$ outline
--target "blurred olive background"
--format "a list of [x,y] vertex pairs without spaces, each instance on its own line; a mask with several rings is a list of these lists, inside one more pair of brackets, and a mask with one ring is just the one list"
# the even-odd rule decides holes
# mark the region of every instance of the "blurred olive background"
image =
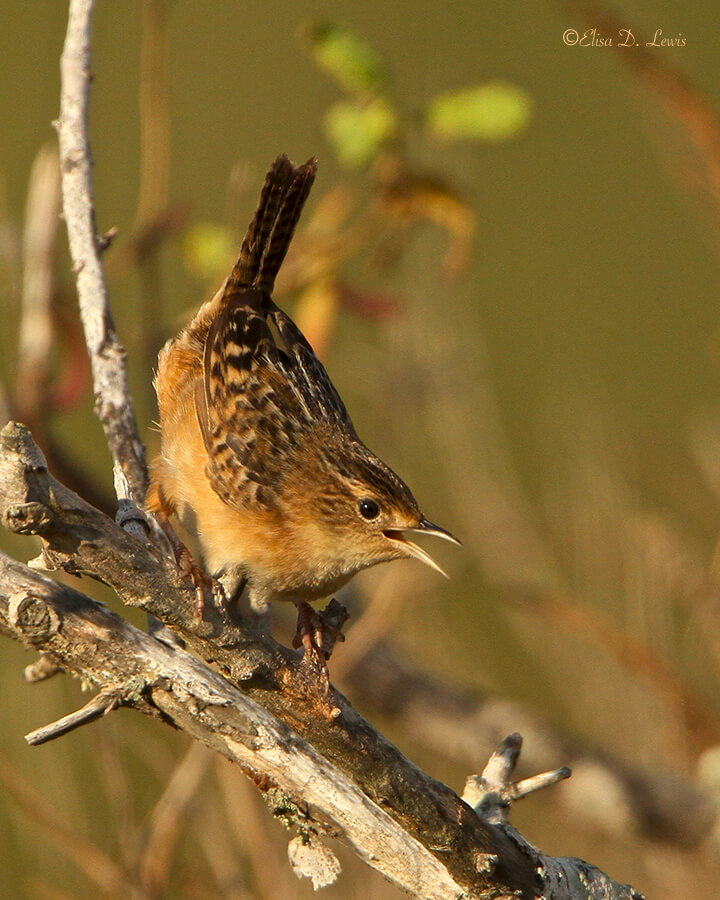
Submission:
[[[621,48],[564,45],[565,29],[613,34],[600,7],[582,13],[570,4],[382,2],[148,3],[99,3],[95,23],[91,129],[99,229],[119,229],[105,262],[118,331],[127,348],[137,414],[153,452],[151,371],[158,347],[226,276],[270,161],[281,151],[298,161],[317,154],[320,173],[280,288],[282,298],[324,358],[364,440],[408,480],[428,516],[461,536],[465,548],[436,548],[449,582],[408,562],[367,573],[349,598],[357,625],[333,659],[340,684],[372,641],[387,641],[416,667],[475,692],[512,699],[572,741],[649,772],[673,771],[698,781],[719,806],[717,747],[720,743],[720,603],[713,563],[720,525],[720,152],[718,46],[720,11],[710,0],[626,0],[615,7],[616,23],[646,42],[661,27],[666,37],[685,36],[685,47]],[[167,729],[124,710],[44,748],[28,749],[22,735],[82,704],[81,686],[63,676],[31,688],[21,678],[31,656],[8,640],[3,643],[0,751],[0,895],[10,897],[309,898],[313,888],[296,880],[285,860],[286,836],[240,775]],[[55,345],[39,403],[17,381],[22,264],[21,243],[31,165],[42,144],[53,143],[66,4],[2,3],[3,139],[0,145],[0,376],[11,413],[30,420],[56,466],[75,461],[74,484],[99,499],[112,496],[109,460],[93,410],[63,229],[57,235],[54,295]],[[689,849],[654,841],[617,824],[605,830],[563,809],[562,786],[525,802],[512,816],[529,838],[550,853],[584,857],[656,898],[712,895],[717,883],[717,834]],[[473,767],[363,708],[411,758],[458,790]],[[341,852],[345,872],[327,897],[392,898],[399,892]],[[37,554],[37,545],[2,533],[0,546],[25,560]],[[490,82],[495,88],[472,98],[457,91]],[[107,593],[84,582],[79,586],[119,608]],[[289,620],[278,610],[278,634],[288,636]],[[508,711],[503,734],[521,727]],[[591,803],[623,803],[600,792]]]

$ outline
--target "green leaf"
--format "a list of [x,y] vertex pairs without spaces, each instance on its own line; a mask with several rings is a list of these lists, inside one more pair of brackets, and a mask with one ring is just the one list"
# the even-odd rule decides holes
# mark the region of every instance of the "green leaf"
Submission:
[[216,277],[219,271],[223,271],[228,265],[233,253],[233,247],[230,235],[227,228],[208,222],[201,222],[190,228],[184,237],[182,247],[184,263],[188,269],[201,279],[206,281]]
[[527,127],[532,114],[532,101],[528,93],[517,85],[497,81],[443,93],[434,98],[428,106],[426,114],[426,129],[434,137],[444,140],[475,140],[502,141],[514,137]]
[[397,116],[391,105],[382,97],[365,104],[342,101],[331,106],[325,114],[324,123],[326,134],[340,163],[348,168],[359,168],[369,164],[382,148],[384,144],[394,136],[397,130]]
[[352,93],[366,93],[379,89],[385,81],[385,71],[380,59],[371,47],[363,40],[352,32],[332,23],[326,22],[308,27],[305,32],[310,56],[314,62],[339,84],[341,88]]

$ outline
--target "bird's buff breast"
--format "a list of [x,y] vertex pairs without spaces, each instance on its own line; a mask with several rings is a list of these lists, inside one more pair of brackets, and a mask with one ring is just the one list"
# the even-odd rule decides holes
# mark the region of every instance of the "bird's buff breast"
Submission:
[[214,491],[204,471],[207,458],[201,435],[193,415],[178,418],[184,424],[172,432],[175,445],[164,454],[163,479],[176,502],[177,513],[186,530],[196,537],[202,549],[205,565],[209,572],[216,574],[230,569],[242,571],[248,579],[255,598],[264,602],[276,600],[300,601],[324,598],[343,586],[357,570],[353,565],[348,572],[347,561],[339,555],[336,541],[329,542],[308,523],[296,522],[277,510],[254,507],[245,510],[229,506]]
[[310,538],[306,529],[297,529],[274,510],[259,512],[256,508],[244,515],[242,511],[228,508],[215,494],[205,479],[207,487],[206,496],[202,499],[196,496],[194,510],[197,532],[209,570],[217,574],[229,569],[241,570],[247,576],[252,597],[261,602],[313,600],[325,597],[342,587],[352,576],[341,559],[336,559]]

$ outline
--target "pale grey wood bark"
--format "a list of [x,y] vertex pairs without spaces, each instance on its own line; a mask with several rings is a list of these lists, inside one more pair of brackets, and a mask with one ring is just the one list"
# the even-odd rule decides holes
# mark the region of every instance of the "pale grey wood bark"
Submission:
[[[0,554],[0,628],[102,688],[100,693],[75,716],[75,727],[123,705],[163,718],[234,762],[260,787],[271,809],[278,811],[299,830],[305,850],[305,864],[311,872],[316,855],[325,861],[329,854],[318,847],[318,836],[328,834],[349,844],[357,854],[411,893],[436,900],[463,895],[444,866],[347,778],[290,729],[235,688],[227,680],[185,651],[170,647],[135,629],[101,604]],[[37,743],[66,733],[73,717],[67,717],[59,724],[31,733],[28,742]]]
[[120,484],[120,492],[142,509],[148,482],[144,447],[139,437],[128,385],[125,350],[118,339],[108,300],[101,254],[109,239],[98,235],[93,197],[92,162],[88,129],[89,91],[91,79],[91,30],[95,0],[70,0],[68,26],[60,63],[61,75],[61,94],[60,113],[56,125],[59,139],[62,180],[63,210],[67,227],[70,252],[76,277],[80,312],[91,361],[97,412],[104,429],[116,472],[116,486]]

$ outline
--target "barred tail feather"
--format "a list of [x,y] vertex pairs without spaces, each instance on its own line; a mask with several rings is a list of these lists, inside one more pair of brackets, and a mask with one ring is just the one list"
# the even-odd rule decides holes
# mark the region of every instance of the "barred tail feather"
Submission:
[[258,206],[242,245],[238,259],[228,279],[223,296],[223,305],[244,290],[256,288],[271,294],[277,273],[284,259],[316,174],[317,160],[312,158],[302,165],[294,166],[284,154],[276,158],[267,175]]

